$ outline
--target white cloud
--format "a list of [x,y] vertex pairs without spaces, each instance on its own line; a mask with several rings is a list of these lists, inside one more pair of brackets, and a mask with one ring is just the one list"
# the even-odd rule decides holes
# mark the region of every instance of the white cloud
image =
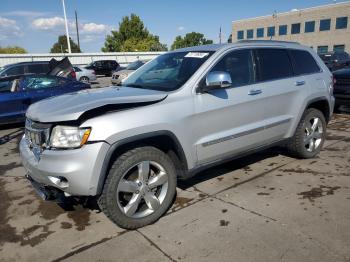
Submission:
[[17,37],[21,35],[20,27],[17,24],[15,20],[9,19],[2,17],[0,17],[0,40],[2,40],[13,37]]
[[[61,17],[52,17],[50,18],[39,18],[32,21],[32,25],[35,29],[48,31],[47,30],[61,31],[64,32],[65,20]],[[104,34],[108,33],[111,29],[111,26],[110,26],[103,24],[97,24],[92,22],[90,23],[79,23],[79,27],[81,34]],[[75,30],[75,21],[72,21],[68,20],[68,25],[70,30]]]
[[56,28],[64,26],[65,21],[64,20],[62,17],[53,17],[51,18],[40,18],[33,20],[32,25],[35,28],[41,30],[49,30],[56,29]]
[[180,26],[176,29],[179,31],[181,31],[185,30],[185,27],[184,26]]
[[98,33],[96,34],[102,33],[106,33],[107,29],[108,31],[108,26],[103,24],[90,23],[86,23],[81,25],[82,29],[81,30],[82,33],[90,33],[88,34],[94,33]]

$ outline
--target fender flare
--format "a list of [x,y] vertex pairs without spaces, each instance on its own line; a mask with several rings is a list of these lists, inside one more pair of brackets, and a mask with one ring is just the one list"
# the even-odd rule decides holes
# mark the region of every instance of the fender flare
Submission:
[[100,195],[103,189],[104,183],[108,174],[108,170],[114,153],[121,147],[127,144],[134,142],[141,142],[146,139],[153,138],[161,136],[168,136],[174,143],[177,151],[180,155],[180,161],[184,161],[184,167],[187,171],[188,161],[185,154],[182,146],[175,134],[169,131],[165,130],[156,131],[137,135],[125,138],[116,142],[111,145],[107,152],[103,161],[102,168],[100,172],[97,186],[96,195]]

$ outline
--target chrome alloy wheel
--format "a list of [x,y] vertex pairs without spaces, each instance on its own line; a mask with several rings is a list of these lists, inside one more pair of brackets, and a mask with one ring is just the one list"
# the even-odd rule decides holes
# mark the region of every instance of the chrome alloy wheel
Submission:
[[322,121],[317,117],[312,117],[306,124],[305,130],[304,145],[306,149],[308,152],[312,152],[317,149],[320,145],[322,141],[323,137],[323,128]]
[[160,207],[167,194],[168,188],[168,175],[165,170],[160,164],[153,161],[142,161],[134,166],[124,173],[119,182],[117,189],[117,198],[118,206],[120,209],[126,216],[134,218],[142,218],[151,214]]

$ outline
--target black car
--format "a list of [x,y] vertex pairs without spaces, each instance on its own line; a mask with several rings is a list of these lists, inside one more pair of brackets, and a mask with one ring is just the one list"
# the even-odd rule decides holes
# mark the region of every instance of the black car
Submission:
[[329,69],[332,71],[333,71],[347,67],[349,67],[350,65],[350,57],[348,53],[344,52],[338,52],[340,53],[335,52],[337,53],[331,53],[321,54],[320,56],[321,58]]
[[337,109],[342,105],[350,106],[350,68],[346,68],[344,69],[338,70],[334,72],[333,73],[335,83],[334,86],[334,93],[336,108]]
[[97,60],[99,61],[95,61],[86,66],[85,68],[94,70],[97,76],[98,75],[103,75],[110,76],[113,74],[111,73],[115,71],[121,66],[114,60]]
[[39,74],[46,74],[49,70],[49,62],[47,61],[37,61],[33,62],[23,62],[5,65],[0,71],[0,78],[3,77],[18,75]]

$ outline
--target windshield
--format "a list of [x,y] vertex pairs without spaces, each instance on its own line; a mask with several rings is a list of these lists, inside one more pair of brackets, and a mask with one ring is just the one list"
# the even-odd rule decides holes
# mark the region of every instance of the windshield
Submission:
[[145,65],[125,80],[123,86],[151,89],[163,91],[173,91],[181,87],[198,69],[212,54],[214,52],[176,52],[172,53],[169,53],[159,56]]

